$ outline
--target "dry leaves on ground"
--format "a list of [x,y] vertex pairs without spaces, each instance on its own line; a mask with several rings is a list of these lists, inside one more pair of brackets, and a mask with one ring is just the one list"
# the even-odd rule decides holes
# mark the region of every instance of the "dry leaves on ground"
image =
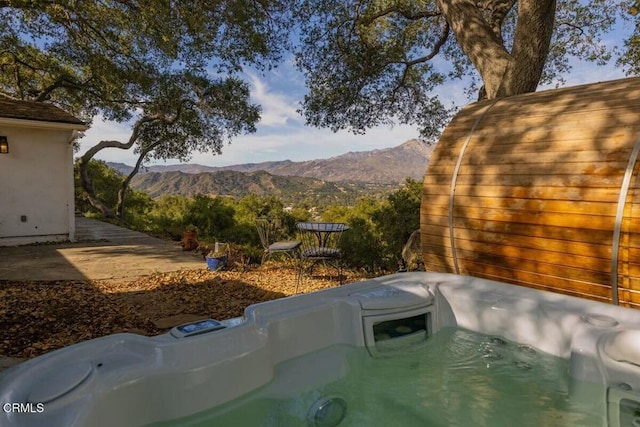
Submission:
[[[147,335],[154,335],[165,332],[154,324],[157,320],[178,315],[190,315],[203,318],[225,319],[240,316],[249,305],[294,294],[296,281],[296,269],[279,266],[266,266],[256,270],[241,272],[232,271],[212,272],[201,270],[172,272],[143,277],[130,281],[96,281],[20,282],[0,281],[0,355],[18,357],[32,357],[85,340],[120,332],[132,332]],[[308,292],[338,285],[335,278],[306,278],[298,292]],[[346,281],[353,281],[361,279],[352,275]]]

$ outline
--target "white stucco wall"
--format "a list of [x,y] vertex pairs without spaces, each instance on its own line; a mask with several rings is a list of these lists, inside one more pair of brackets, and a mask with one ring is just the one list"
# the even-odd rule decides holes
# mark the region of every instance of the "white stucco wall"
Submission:
[[7,137],[9,144],[9,154],[0,155],[0,246],[4,246],[51,241],[73,240],[75,228],[74,215],[73,164],[73,151],[71,141],[75,132],[67,125],[58,125],[52,124],[52,128],[47,128],[46,124],[38,123],[26,127],[29,123],[13,125],[0,122],[0,134]]

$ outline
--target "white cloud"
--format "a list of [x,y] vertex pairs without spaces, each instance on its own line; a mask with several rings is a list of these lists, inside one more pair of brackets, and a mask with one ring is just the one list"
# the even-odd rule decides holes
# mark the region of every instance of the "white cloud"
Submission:
[[265,126],[282,126],[292,122],[302,122],[302,117],[297,113],[296,108],[297,100],[289,95],[275,91],[265,82],[261,80],[257,74],[249,72],[247,73],[251,87],[251,96],[254,101],[261,105],[262,109],[260,125]]

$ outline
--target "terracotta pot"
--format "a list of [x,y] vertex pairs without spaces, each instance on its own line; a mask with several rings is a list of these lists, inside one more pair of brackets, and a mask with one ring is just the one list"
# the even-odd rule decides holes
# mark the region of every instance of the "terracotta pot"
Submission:
[[193,231],[185,231],[182,235],[182,240],[181,245],[184,251],[192,251],[196,249],[199,245],[197,238],[197,232]]

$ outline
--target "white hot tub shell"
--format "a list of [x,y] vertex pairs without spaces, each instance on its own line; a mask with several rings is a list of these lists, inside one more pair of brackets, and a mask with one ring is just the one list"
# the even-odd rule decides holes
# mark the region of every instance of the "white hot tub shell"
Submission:
[[[282,362],[339,344],[366,347],[372,357],[383,357],[388,349],[420,341],[444,327],[457,327],[484,334],[499,336],[569,360],[570,377],[576,380],[571,395],[602,407],[603,425],[620,426],[640,405],[640,311],[471,277],[437,273],[401,273],[316,292],[249,306],[242,318],[221,321],[223,327],[192,335],[177,332],[151,337],[128,334],[117,334],[77,344],[31,360],[5,372],[0,379],[0,426],[138,426],[190,416],[234,400],[272,381],[275,366]],[[340,378],[346,369],[339,360],[319,358],[313,369],[307,369],[287,381],[287,392],[295,394],[297,386]],[[395,324],[409,318],[415,327],[400,337],[389,338],[380,327],[386,324]],[[585,383],[601,384],[602,394],[584,393],[580,386]]]

